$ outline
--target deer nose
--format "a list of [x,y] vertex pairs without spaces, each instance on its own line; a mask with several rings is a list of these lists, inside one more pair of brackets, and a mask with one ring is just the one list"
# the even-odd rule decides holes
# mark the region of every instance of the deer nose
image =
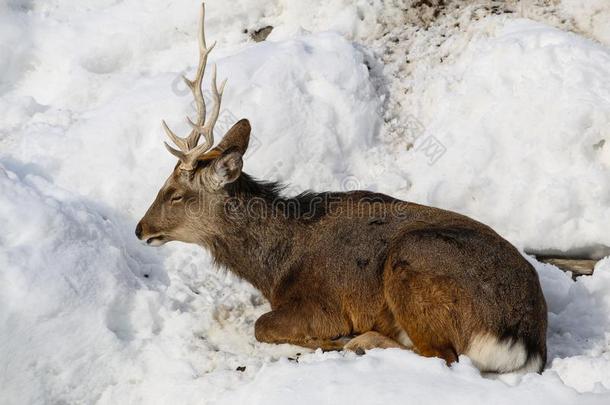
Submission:
[[140,238],[141,240],[142,231],[142,227],[141,223],[138,223],[135,230],[135,234],[139,240]]

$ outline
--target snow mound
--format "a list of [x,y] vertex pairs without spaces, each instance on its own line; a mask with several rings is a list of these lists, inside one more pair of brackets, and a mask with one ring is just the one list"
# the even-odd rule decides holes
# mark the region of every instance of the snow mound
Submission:
[[[413,146],[408,153],[401,153],[396,165],[392,168],[411,180],[411,186],[403,197],[465,213],[490,225],[510,240],[529,251],[538,252],[560,251],[602,257],[608,253],[610,237],[604,226],[610,219],[610,125],[610,50],[578,36],[526,20],[499,21],[492,19],[481,22],[478,30],[489,33],[471,42],[451,62],[415,71],[412,90],[419,96],[409,98],[406,110],[419,125],[410,134]],[[438,154],[431,143],[440,145]]]
[[[159,263],[145,260],[132,246],[113,220],[101,214],[100,210],[57,188],[40,177],[29,175],[22,178],[0,166],[0,248],[0,317],[4,331],[0,336],[5,373],[0,373],[0,383],[5,401],[27,403],[45,402],[47,398],[74,400],[99,393],[100,384],[110,384],[115,378],[111,369],[102,370],[101,361],[111,364],[121,358],[121,341],[132,339],[134,334],[152,336],[159,327],[154,305],[155,290],[167,284],[168,280]],[[138,307],[138,316],[130,319],[130,308]],[[86,377],[96,373],[95,380]],[[148,299],[153,306],[146,309]]]

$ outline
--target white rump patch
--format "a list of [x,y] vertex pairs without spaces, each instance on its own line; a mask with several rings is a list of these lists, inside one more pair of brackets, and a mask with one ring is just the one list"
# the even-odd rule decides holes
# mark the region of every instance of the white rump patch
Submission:
[[528,360],[527,350],[522,342],[516,342],[510,339],[501,342],[492,334],[487,333],[476,335],[471,341],[469,347],[465,353],[479,370],[486,372],[508,373],[513,371],[522,373],[533,372],[537,372],[541,365],[541,359],[539,355],[533,356]]

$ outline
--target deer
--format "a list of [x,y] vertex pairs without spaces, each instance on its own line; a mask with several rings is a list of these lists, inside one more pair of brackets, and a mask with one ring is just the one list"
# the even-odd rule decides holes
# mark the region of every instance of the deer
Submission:
[[249,144],[251,125],[247,119],[241,119],[226,132],[218,144],[214,147],[214,126],[218,118],[226,79],[218,87],[215,64],[211,76],[212,109],[208,118],[201,86],[208,57],[215,45],[207,46],[205,35],[205,7],[202,3],[198,36],[199,60],[194,80],[183,77],[195,100],[197,117],[195,121],[187,118],[192,130],[186,137],[179,137],[162,121],[164,131],[175,146],[165,143],[165,148],[179,160],[135,230],[136,237],[149,246],[159,246],[171,241],[197,244],[208,251],[216,264],[227,269],[259,290],[272,309],[258,318],[253,326],[256,341],[272,344],[287,343],[312,349],[353,351],[361,355],[372,349],[398,348],[411,350],[422,356],[442,358],[449,366],[465,354],[482,373],[541,372],[546,364],[547,307],[536,270],[515,247],[488,226],[459,213],[400,200],[384,194],[366,191],[307,192],[294,196],[285,196],[281,183],[258,180],[243,171],[243,158]]

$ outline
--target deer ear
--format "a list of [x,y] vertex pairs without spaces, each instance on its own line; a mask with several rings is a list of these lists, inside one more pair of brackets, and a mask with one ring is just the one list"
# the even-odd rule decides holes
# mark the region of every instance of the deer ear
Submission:
[[243,156],[247,150],[251,129],[250,122],[246,119],[242,119],[235,124],[234,124],[224,136],[222,140],[214,150],[222,153],[232,149],[238,152]]
[[231,152],[223,155],[213,161],[213,171],[212,175],[216,188],[219,188],[236,180],[240,176],[243,164],[242,154],[236,151]]

